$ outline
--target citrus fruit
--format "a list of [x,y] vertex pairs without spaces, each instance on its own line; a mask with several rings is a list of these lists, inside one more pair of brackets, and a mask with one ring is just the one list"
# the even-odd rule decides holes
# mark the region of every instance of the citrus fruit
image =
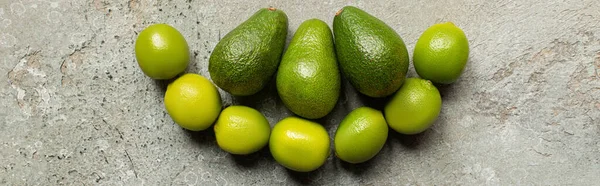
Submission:
[[271,129],[268,120],[258,111],[252,108],[244,106],[229,106],[222,111],[214,126],[214,130],[217,144],[222,149],[232,154],[244,155],[256,152],[265,146],[268,142]]
[[438,116],[441,109],[442,101],[438,90],[430,81],[417,78],[410,78],[405,81],[402,87],[398,90],[384,109],[385,118],[389,126],[396,131],[403,134],[416,134],[422,132],[431,126]]
[[443,84],[449,84],[455,82],[461,75],[467,62],[469,53],[469,47],[467,38],[462,30],[451,22],[435,24],[427,29],[420,37],[417,42],[414,51],[413,58],[413,62],[416,72],[421,78],[430,80],[433,82]]
[[217,88],[206,78],[197,74],[188,73],[178,78],[173,82],[168,85],[165,95],[164,102],[167,111],[173,120],[183,128],[193,131],[197,131],[204,130],[212,125],[217,118],[221,110],[221,100]]
[[335,134],[334,141],[336,156],[342,160],[351,163],[362,163],[374,157],[382,148],[387,140],[388,132],[388,125],[381,111],[366,107],[360,107],[349,113],[341,122]]
[[317,123],[307,120],[295,117],[287,117],[276,124],[272,131],[269,142],[269,147],[272,155],[277,162],[283,166],[291,170],[301,172],[308,172],[316,169],[323,165],[330,153],[330,143],[328,134],[324,127]]
[[140,33],[135,44],[135,53],[138,64],[144,73],[151,78],[156,79],[170,79],[185,71],[189,61],[189,51],[187,42],[180,32],[174,28],[166,24],[156,24],[149,26]]

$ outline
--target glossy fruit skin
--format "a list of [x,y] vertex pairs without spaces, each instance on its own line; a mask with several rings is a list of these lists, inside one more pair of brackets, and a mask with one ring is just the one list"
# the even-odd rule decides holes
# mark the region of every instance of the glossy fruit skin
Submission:
[[434,24],[424,32],[417,41],[414,51],[413,58],[413,63],[416,71],[421,78],[430,80],[435,83],[444,84],[451,84],[458,80],[464,70],[468,60],[469,52],[469,45],[466,36],[462,30],[450,22]]
[[165,95],[164,100],[165,107],[168,113],[175,122],[183,128],[193,131],[199,131],[207,129],[214,123],[222,109],[220,94],[215,86],[206,78],[197,74],[188,73],[183,75],[168,85]]
[[268,121],[263,114],[252,108],[244,106],[229,106],[222,111],[214,127],[215,136],[218,146],[222,149],[232,154],[245,155],[253,153],[263,148],[268,143],[271,129]]
[[393,94],[402,84],[404,80],[408,69],[409,61],[408,53],[405,45],[402,39],[395,31],[382,21],[375,17],[355,7],[350,6],[346,6],[334,17],[333,26],[333,32],[335,36],[335,43],[338,60],[342,72],[352,85],[357,90],[363,94],[372,97],[384,97]]
[[378,154],[383,147],[388,137],[388,125],[381,111],[366,107],[361,107],[352,111],[343,119],[338,128],[335,135],[334,140],[336,156],[342,160],[351,163],[362,163],[371,159]]
[[283,51],[286,40],[288,22],[286,14],[283,11],[272,8],[263,8],[249,18],[223,37],[215,47],[209,59],[209,70],[212,80],[222,89],[236,96],[245,96],[252,95],[264,88],[277,70]]
[[186,41],[179,31],[172,27],[166,24],[154,24],[145,29],[139,34],[135,44],[135,52],[138,65],[147,76],[154,79],[170,79],[184,72],[189,62],[189,49]]
[[330,153],[330,143],[328,134],[324,127],[317,123],[307,120],[295,117],[287,117],[276,124],[272,131],[269,143],[269,148],[274,159],[283,166],[291,170],[299,172],[309,172],[315,170],[324,164]]
[[331,31],[326,23],[317,19],[311,19],[302,23],[298,28],[283,57],[277,73],[276,82],[277,88],[279,95],[286,107],[299,116],[310,119],[315,119],[323,117],[333,110],[338,100],[340,92],[340,75],[334,49],[333,38]]
[[408,135],[420,133],[424,131],[430,127],[438,117],[441,110],[442,100],[438,90],[430,81],[418,78],[408,78],[404,84],[392,98],[389,103],[385,106],[384,111],[385,117],[389,126],[391,128],[399,133]]

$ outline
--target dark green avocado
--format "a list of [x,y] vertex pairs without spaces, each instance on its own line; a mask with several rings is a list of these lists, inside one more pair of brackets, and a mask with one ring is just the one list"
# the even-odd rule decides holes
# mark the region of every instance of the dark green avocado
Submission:
[[323,21],[316,19],[311,19],[304,22],[299,26],[284,55],[277,73],[276,82],[277,88],[279,95],[286,107],[299,116],[309,119],[315,119],[323,117],[333,110],[339,98],[341,79],[335,54],[332,34],[328,25]]
[[247,20],[235,28],[221,39],[214,49],[209,60],[209,72],[212,80],[217,86],[235,96],[246,96],[254,94],[263,89],[277,70],[286,41],[288,23],[288,19],[286,15],[283,11],[272,8],[262,8]]
[[372,97],[385,97],[392,94],[399,89],[406,77],[409,63],[409,59],[408,52],[402,39],[394,30],[382,21],[360,9],[351,6],[347,6],[336,13],[333,23],[333,31],[335,38],[335,43],[337,56],[342,72],[356,90],[365,95]]

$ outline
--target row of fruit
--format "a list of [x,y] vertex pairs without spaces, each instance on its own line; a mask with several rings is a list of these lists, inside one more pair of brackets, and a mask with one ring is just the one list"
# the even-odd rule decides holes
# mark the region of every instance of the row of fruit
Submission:
[[[333,33],[327,24],[317,18],[304,21],[297,30],[284,53],[289,19],[283,11],[272,8],[261,9],[222,38],[215,47],[209,59],[209,71],[212,81],[221,89],[235,96],[246,96],[256,94],[275,76],[278,94],[285,106],[295,114],[280,121],[272,129],[263,114],[253,108],[237,105],[223,109],[219,92],[210,80],[197,74],[183,74],[168,85],[164,100],[166,109],[173,120],[183,128],[194,131],[204,130],[214,125],[216,141],[219,147],[232,154],[248,154],[256,152],[268,144],[272,155],[277,162],[289,169],[302,172],[312,171],[323,165],[330,152],[330,137],[322,125],[312,120],[324,117],[334,109],[340,93],[341,75],[345,76],[357,91],[367,96],[378,98],[392,96],[382,112],[368,107],[360,107],[349,113],[340,123],[334,136],[335,154],[339,159],[351,163],[363,163],[378,154],[387,140],[388,126],[397,132],[404,134],[416,134],[424,131],[432,125],[440,113],[442,100],[439,92],[433,83],[450,84],[457,80],[465,67],[469,53],[468,41],[462,30],[450,22],[437,24],[427,29],[417,41],[413,55],[413,63],[416,71],[421,78],[406,78],[409,62],[408,52],[402,38],[384,22],[356,7],[347,6],[336,13],[333,22]],[[189,61],[189,50],[186,40],[176,29],[164,24],[156,24],[148,27],[140,33],[136,42],[135,53],[139,66],[146,75],[154,79],[172,79],[185,71]]]

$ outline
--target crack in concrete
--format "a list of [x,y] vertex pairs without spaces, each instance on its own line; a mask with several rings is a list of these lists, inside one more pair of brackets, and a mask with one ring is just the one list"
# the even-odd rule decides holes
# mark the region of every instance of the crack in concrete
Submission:
[[110,164],[104,152],[104,150],[100,150],[101,153],[103,157],[106,164]]
[[97,34],[95,34],[91,36],[93,37],[85,41],[81,44],[81,47],[75,49],[69,54],[64,57],[63,58],[60,68],[61,73],[65,74],[66,64],[67,60],[72,57],[79,52],[80,52],[85,49],[87,49],[92,41],[93,40],[95,39],[96,35]]
[[548,153],[544,153],[537,150],[533,148],[531,149],[536,153],[545,157],[549,157],[553,155],[554,154]]
[[61,85],[64,86],[66,81],[70,81],[70,77],[67,75],[66,75],[68,67],[67,66],[67,62],[70,59],[74,58],[74,56],[80,54],[82,50],[88,49],[91,43],[91,42],[98,36],[94,33],[91,38],[83,42],[79,48],[75,48],[72,52],[63,57],[59,70],[60,71],[62,75],[61,80]]
[[[136,178],[140,178],[138,176],[137,169],[130,155],[127,150],[123,150],[125,151],[126,158],[127,157],[130,164],[131,168],[133,171]],[[118,133],[121,140],[124,140],[123,133],[115,126],[114,128],[117,133]],[[106,124],[108,124],[108,122],[104,119],[102,119],[102,122]],[[106,156],[105,159],[106,161]]]
[[[119,136],[121,140],[124,140],[123,134],[118,127],[114,126],[115,131],[116,131]],[[103,123],[108,125],[108,122],[104,119],[102,119],[102,121]]]
[[135,166],[132,160],[132,159],[129,154],[127,150],[124,150],[129,161],[132,169],[136,178],[138,178],[138,174]]

